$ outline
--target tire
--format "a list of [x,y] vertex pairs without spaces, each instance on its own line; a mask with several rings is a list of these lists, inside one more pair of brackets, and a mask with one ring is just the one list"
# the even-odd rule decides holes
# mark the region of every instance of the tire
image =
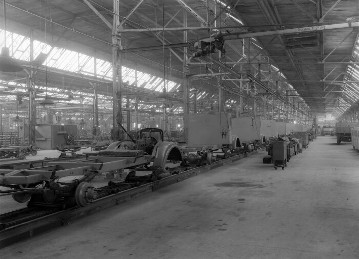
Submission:
[[12,197],[16,202],[20,203],[24,203],[28,202],[31,198],[31,194],[29,193],[15,193],[11,195],[13,196]]
[[81,182],[77,187],[75,192],[75,196],[76,204],[80,207],[85,207],[86,205],[90,203],[93,197],[88,197],[87,192],[93,188],[89,183],[85,182]]

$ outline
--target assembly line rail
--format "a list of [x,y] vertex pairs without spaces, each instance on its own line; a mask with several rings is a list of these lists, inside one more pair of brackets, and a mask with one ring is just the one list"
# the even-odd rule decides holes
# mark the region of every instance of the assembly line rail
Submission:
[[148,183],[98,199],[84,207],[75,207],[63,210],[57,209],[59,210],[47,215],[43,216],[15,225],[6,228],[0,231],[0,249],[20,241],[50,230],[57,227],[63,226],[76,219],[119,204],[145,194],[175,183],[182,181],[198,174],[206,172],[224,165],[232,163],[255,152],[253,152],[246,154],[240,154],[221,160],[212,163],[212,164],[191,168],[178,174],[170,176],[154,182]]

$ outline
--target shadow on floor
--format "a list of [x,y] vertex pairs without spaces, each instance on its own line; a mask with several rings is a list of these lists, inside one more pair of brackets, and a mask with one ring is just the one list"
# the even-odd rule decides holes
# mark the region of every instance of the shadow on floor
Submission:
[[[325,145],[338,145],[335,141],[334,143],[322,143]],[[340,144],[339,145],[351,145],[351,143],[349,142],[344,142],[346,143],[343,142]]]

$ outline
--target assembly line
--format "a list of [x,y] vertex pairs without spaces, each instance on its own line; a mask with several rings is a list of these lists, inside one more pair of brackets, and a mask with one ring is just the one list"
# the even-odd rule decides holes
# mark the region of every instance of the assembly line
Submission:
[[299,258],[359,258],[359,187],[359,0],[109,0],[0,0],[0,150],[0,258],[150,258],[157,259],[178,258]]
[[[269,149],[275,170],[280,163],[287,167],[290,157],[300,152],[296,148],[308,147],[310,131],[292,132],[296,129],[305,129],[302,125],[279,123],[272,121],[257,119],[255,123],[250,126],[224,117],[222,126],[216,127],[218,117],[224,114],[197,114],[195,119],[190,123],[188,144],[180,144],[173,142],[164,141],[163,130],[156,128],[141,129],[134,140],[131,136],[126,140],[114,142],[104,150],[83,152],[80,158],[76,155],[72,157],[63,157],[62,152],[58,158],[30,161],[11,161],[0,165],[1,169],[0,184],[4,189],[0,191],[3,197],[11,195],[15,202],[27,204],[28,209],[22,209],[13,211],[0,215],[1,223],[1,233],[7,237],[1,241],[2,246],[10,244],[14,237],[7,233],[16,233],[16,236],[25,235],[29,231],[28,226],[22,231],[23,225],[36,220],[40,222],[44,216],[46,223],[49,216],[77,208],[85,207],[89,205],[101,203],[109,197],[116,200],[112,205],[132,193],[143,193],[187,178],[207,168],[207,170],[222,163],[235,161],[261,148]],[[297,146],[282,144],[286,158],[281,160],[277,159],[278,154],[275,142],[270,139],[277,135],[283,139],[287,135],[279,134],[286,132],[293,137],[303,136],[296,141]],[[110,175],[110,180],[104,181],[99,185],[94,180],[106,175]],[[238,136],[233,134],[247,132],[253,132],[254,136]],[[205,132],[198,131],[199,124],[209,129]]]

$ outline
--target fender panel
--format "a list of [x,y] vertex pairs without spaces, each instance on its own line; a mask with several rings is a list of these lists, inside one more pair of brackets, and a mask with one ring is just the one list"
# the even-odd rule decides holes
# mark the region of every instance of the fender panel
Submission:
[[152,154],[155,158],[153,164],[154,167],[159,167],[164,169],[166,164],[166,160],[178,161],[182,162],[183,160],[183,156],[181,151],[177,144],[173,142],[168,142],[166,141],[157,143],[154,149]]

